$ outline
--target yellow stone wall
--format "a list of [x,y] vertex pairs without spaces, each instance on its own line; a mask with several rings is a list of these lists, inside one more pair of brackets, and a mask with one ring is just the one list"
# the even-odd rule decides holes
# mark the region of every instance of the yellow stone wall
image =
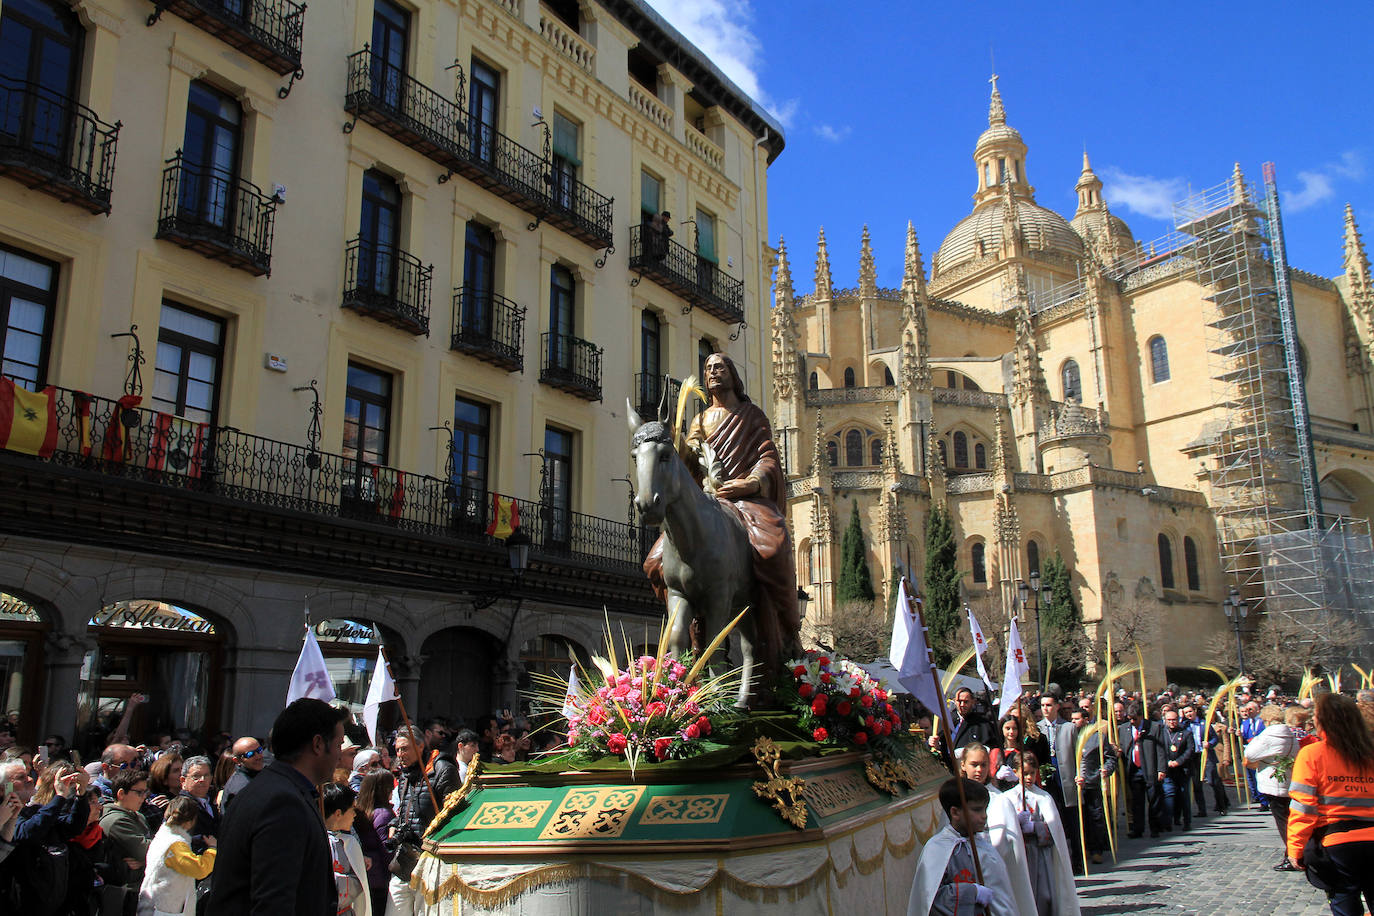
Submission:
[[[499,130],[533,150],[543,146],[532,112],[563,113],[582,123],[580,181],[614,200],[614,252],[601,269],[594,262],[603,254],[546,222],[529,231],[532,215],[459,176],[441,184],[442,166],[364,122],[345,135],[346,57],[371,39],[372,4],[310,5],[304,17],[304,75],[281,100],[282,77],[169,10],[150,28],[146,0],[83,0],[75,5],[88,30],[80,100],[108,122],[121,121],[112,214],[98,217],[0,176],[0,244],[58,262],[60,277],[48,381],[113,397],[120,392],[128,349],[108,336],[137,324],[148,360],[143,377],[150,386],[161,304],[165,297],[228,321],[218,421],[259,435],[304,445],[309,397],[290,390],[318,379],[324,407],[322,448],[337,452],[342,444],[346,364],[354,359],[394,374],[390,463],[408,471],[443,476],[443,438],[429,429],[452,419],[456,393],[493,406],[489,487],[525,498],[538,494],[538,462],[521,456],[541,448],[546,423],[577,434],[573,508],[612,519],[624,518],[626,491],[612,479],[626,472],[624,403],[639,367],[639,312],[653,308],[664,320],[662,370],[680,378],[697,372],[697,341],[705,336],[734,357],[756,399],[769,388],[765,326],[768,145],[720,107],[704,111],[701,133],[685,117],[690,82],[664,64],[656,103],[628,76],[625,59],[639,39],[596,4],[584,4],[582,35],[566,39],[575,54],[593,54],[589,68],[540,34],[551,14],[535,0],[415,0],[408,74],[446,99],[455,92],[454,60],[467,70],[474,55],[501,71]],[[260,279],[155,237],[163,168],[182,142],[189,83],[201,78],[242,101],[244,126],[242,176],[270,193],[274,183],[286,186],[286,202],[277,208],[271,275]],[[374,167],[398,179],[404,194],[400,245],[434,268],[428,339],[340,309],[345,246],[358,232],[363,173]],[[639,221],[640,169],[649,169],[664,180],[664,207],[681,221],[703,208],[717,216],[717,251],[722,271],[743,281],[746,330],[732,342],[735,329],[647,280],[631,288],[629,228]],[[526,307],[523,372],[508,373],[450,349],[453,289],[463,283],[464,224],[483,220],[498,236],[497,292]],[[588,403],[540,383],[540,333],[548,327],[549,269],[554,262],[570,267],[578,281],[576,334],[604,348],[601,403]],[[263,368],[268,351],[288,360],[285,374]],[[677,240],[691,245],[691,224],[676,226]]]

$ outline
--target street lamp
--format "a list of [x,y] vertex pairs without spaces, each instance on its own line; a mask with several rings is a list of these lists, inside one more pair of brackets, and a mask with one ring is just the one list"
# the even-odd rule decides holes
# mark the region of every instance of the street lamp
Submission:
[[1033,606],[1036,623],[1037,661],[1037,681],[1044,690],[1043,678],[1045,667],[1044,654],[1041,634],[1040,611],[1042,594],[1046,605],[1052,600],[1052,587],[1047,583],[1042,585],[1039,570],[1032,570],[1029,576],[1029,586],[1024,580],[1018,581],[1017,588],[1023,611],[1029,598],[1033,593],[1035,601]]
[[516,527],[505,540],[510,568],[518,583],[528,567],[528,557],[531,544],[531,539],[526,535],[521,527]]
[[805,619],[811,596],[799,585],[796,593],[799,615],[799,619]]
[[1241,633],[1242,623],[1248,614],[1248,605],[1241,597],[1237,588],[1231,587],[1228,596],[1223,602],[1223,609],[1235,632],[1237,651],[1239,673],[1243,674],[1245,666]]

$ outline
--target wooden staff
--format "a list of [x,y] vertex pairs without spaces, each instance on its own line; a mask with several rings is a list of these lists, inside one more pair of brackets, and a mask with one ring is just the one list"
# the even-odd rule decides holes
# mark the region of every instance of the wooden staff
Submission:
[[[426,750],[422,742],[417,751],[417,758],[419,765],[422,779],[433,804],[436,815],[441,810],[431,783],[428,777],[424,756]],[[414,748],[416,731],[409,718],[397,686],[396,693],[396,699],[408,737]],[[388,672],[394,685],[397,683],[384,646],[380,650],[385,660]]]
[[[923,605],[920,601],[913,602],[910,582],[903,577],[908,592],[908,606],[914,608],[926,648],[929,672],[936,696],[940,698],[943,707],[944,698],[929,640],[929,635],[923,620]],[[961,808],[967,817],[968,807],[962,771],[956,760],[948,720],[947,709],[943,708],[939,712],[946,714],[939,717],[939,724],[945,743],[959,795]],[[975,835],[971,831],[968,837],[978,885],[984,884],[983,875]]]

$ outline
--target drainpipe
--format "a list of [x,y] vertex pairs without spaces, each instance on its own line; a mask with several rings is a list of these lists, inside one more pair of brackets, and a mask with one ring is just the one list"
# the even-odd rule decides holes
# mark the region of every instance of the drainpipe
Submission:
[[[756,140],[752,150],[753,168],[753,190],[755,206],[756,233],[761,226],[761,196],[759,192],[759,178],[758,157],[759,147],[770,139],[769,128],[765,127],[762,136]],[[766,406],[767,393],[761,381],[767,375],[768,335],[765,328],[759,328],[760,361],[760,379],[761,383],[760,398]],[[760,296],[764,295],[765,287],[763,281],[763,263],[765,239],[759,243],[756,255],[756,281]]]

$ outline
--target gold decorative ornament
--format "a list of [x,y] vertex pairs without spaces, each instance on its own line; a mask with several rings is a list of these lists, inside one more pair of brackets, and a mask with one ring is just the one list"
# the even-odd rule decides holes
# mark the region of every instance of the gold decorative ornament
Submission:
[[727,793],[716,795],[682,795],[658,796],[651,799],[638,821],[640,826],[663,825],[713,824],[721,821],[730,797]]
[[781,752],[773,741],[761,736],[756,742],[752,751],[758,765],[763,769],[766,779],[754,783],[752,787],[756,796],[770,801],[783,819],[798,829],[804,829],[807,821],[807,806],[803,791],[806,785],[805,780],[795,777],[784,777],[780,770]]
[[461,808],[466,800],[476,787],[478,777],[482,768],[482,761],[478,758],[474,757],[468,768],[464,781],[457,789],[447,795],[442,807],[427,827],[424,836],[429,837],[444,823]]
[[630,787],[576,789],[568,792],[555,810],[539,836],[540,840],[574,839],[610,839],[618,837],[623,833],[630,820],[630,815],[645,792],[645,786]]

